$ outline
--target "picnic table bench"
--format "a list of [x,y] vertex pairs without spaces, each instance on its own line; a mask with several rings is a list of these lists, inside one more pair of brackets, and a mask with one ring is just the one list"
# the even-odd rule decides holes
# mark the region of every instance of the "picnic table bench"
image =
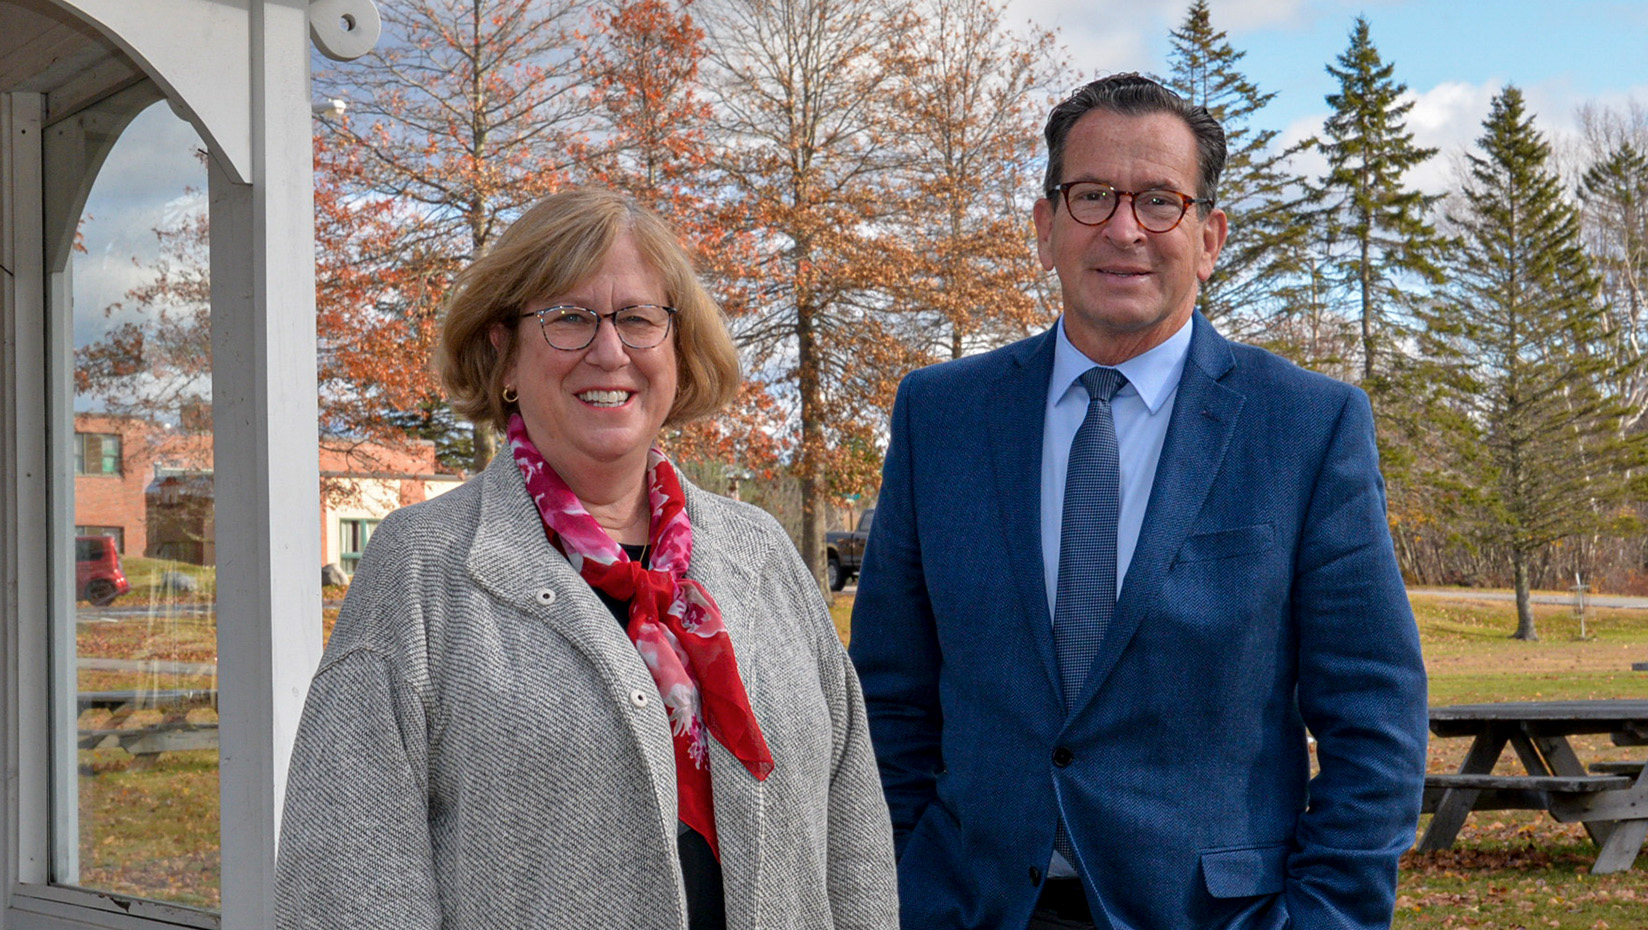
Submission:
[[[113,712],[100,728],[79,730],[77,744],[82,750],[115,744],[141,760],[150,761],[161,752],[217,749],[218,724],[194,724],[187,721],[187,711],[200,707],[216,707],[217,689],[147,689],[80,692],[77,696],[78,712],[102,708]],[[121,726],[136,710],[155,707],[163,711],[163,719],[159,724],[137,727]]]
[[[1578,734],[1609,734],[1615,746],[1648,746],[1648,700],[1509,702],[1431,708],[1430,731],[1442,738],[1472,737],[1473,742],[1458,773],[1426,775],[1423,810],[1434,815],[1418,847],[1423,851],[1449,848],[1472,811],[1521,809],[1546,810],[1559,822],[1581,822],[1600,850],[1591,872],[1598,874],[1630,869],[1648,834],[1648,781],[1643,760],[1620,760],[1583,764],[1567,737]],[[1512,747],[1524,773],[1492,774],[1506,745]]]

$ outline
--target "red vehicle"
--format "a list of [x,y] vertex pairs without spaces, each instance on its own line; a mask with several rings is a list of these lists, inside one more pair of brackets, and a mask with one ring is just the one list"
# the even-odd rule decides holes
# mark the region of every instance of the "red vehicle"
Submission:
[[114,539],[107,536],[76,536],[76,583],[77,599],[87,601],[98,606],[106,605],[131,588],[123,572]]

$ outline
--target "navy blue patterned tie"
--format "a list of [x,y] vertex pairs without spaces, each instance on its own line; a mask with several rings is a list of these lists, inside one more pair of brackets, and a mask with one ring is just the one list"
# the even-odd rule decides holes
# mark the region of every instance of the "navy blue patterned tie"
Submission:
[[[1072,442],[1064,492],[1058,574],[1053,630],[1063,695],[1067,713],[1073,707],[1114,612],[1117,593],[1117,529],[1119,509],[1119,455],[1110,401],[1127,379],[1115,369],[1094,366],[1078,379],[1090,396],[1086,415]],[[1062,816],[1056,826],[1055,847],[1072,865],[1077,862]]]
[[1088,411],[1072,442],[1064,492],[1058,577],[1054,618],[1054,637],[1064,697],[1068,711],[1081,689],[1114,611],[1117,591],[1116,578],[1117,530],[1119,506],[1119,463],[1117,442],[1110,401],[1127,380],[1117,369],[1093,367],[1078,379],[1089,395]]

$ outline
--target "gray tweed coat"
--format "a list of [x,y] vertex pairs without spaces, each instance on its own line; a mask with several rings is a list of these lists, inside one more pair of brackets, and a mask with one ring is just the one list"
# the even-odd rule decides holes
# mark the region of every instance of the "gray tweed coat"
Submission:
[[[664,707],[638,653],[591,589],[550,545],[514,463],[503,454],[482,475],[438,498],[397,511],[381,524],[365,554],[307,698],[289,774],[276,879],[277,928],[504,930],[535,928],[685,928],[684,896],[679,875],[673,747]],[[889,821],[873,760],[859,686],[812,580],[780,526],[761,510],[687,486],[687,507],[695,531],[691,576],[703,581],[724,612],[745,685],[776,764],[771,776],[759,783],[718,743],[711,741],[711,765],[729,928],[895,928],[898,920]]]

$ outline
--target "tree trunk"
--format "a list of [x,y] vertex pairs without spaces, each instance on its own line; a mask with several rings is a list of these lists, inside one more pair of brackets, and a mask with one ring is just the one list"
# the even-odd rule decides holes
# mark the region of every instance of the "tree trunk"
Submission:
[[485,469],[497,452],[497,434],[491,425],[478,423],[474,425],[472,447],[472,468],[474,474],[478,474]]
[[1371,391],[1375,371],[1374,346],[1374,309],[1371,282],[1372,270],[1371,243],[1372,218],[1364,214],[1359,256],[1359,291],[1361,311],[1361,334],[1363,357],[1362,388]]
[[801,498],[801,530],[800,553],[806,566],[813,574],[827,603],[833,599],[826,572],[826,548],[824,544],[824,518],[822,500],[826,485],[821,456],[825,441],[821,377],[814,325],[816,309],[809,295],[802,293],[797,302],[797,376],[800,398],[800,451],[795,465]]
[[1512,555],[1518,627],[1512,638],[1537,642],[1538,638],[1531,608],[1528,565],[1528,553],[1520,549],[1512,549]]

